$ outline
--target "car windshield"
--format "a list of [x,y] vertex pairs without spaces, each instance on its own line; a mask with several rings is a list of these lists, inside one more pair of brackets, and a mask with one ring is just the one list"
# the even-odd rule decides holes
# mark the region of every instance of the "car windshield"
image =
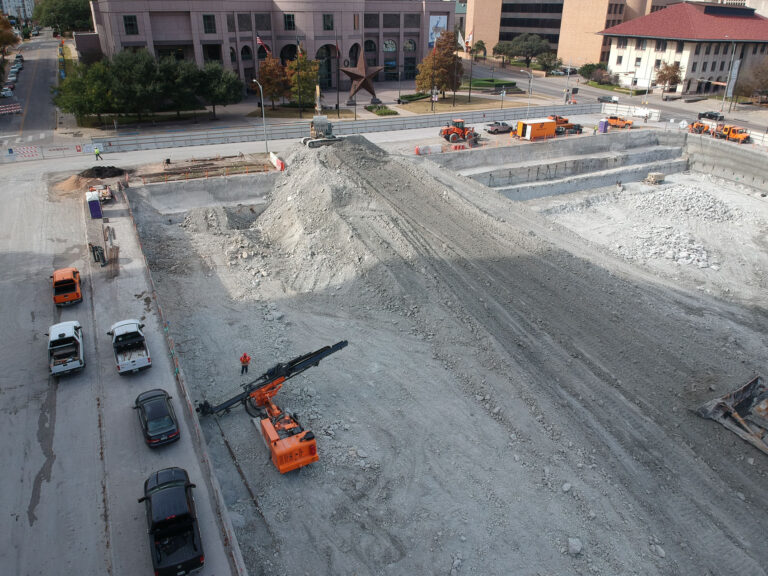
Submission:
[[158,433],[173,427],[173,421],[170,415],[167,404],[164,398],[160,398],[149,402],[144,405],[144,409],[147,420],[147,429],[150,434]]

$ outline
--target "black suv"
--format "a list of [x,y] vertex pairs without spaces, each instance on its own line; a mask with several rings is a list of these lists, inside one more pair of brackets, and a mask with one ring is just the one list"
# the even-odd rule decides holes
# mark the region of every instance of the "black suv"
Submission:
[[178,422],[170,400],[171,398],[165,390],[159,389],[154,389],[142,393],[136,398],[134,407],[138,412],[139,421],[145,441],[149,447],[155,447],[177,441],[180,437]]
[[715,121],[721,121],[725,120],[724,115],[718,112],[712,111],[703,112],[698,114],[698,119],[707,119]]
[[187,472],[183,468],[173,467],[160,470],[151,474],[144,484],[144,496],[138,500],[145,503],[151,554],[155,576],[185,575],[204,566],[204,554],[197,521],[192,489],[196,486],[190,482]]

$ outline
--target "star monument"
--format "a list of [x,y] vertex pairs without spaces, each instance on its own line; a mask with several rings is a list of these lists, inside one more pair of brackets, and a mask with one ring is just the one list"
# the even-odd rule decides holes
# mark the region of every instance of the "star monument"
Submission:
[[361,54],[358,58],[357,66],[353,68],[341,68],[341,71],[347,75],[352,82],[351,85],[347,105],[353,104],[353,97],[362,89],[366,90],[372,95],[371,104],[379,104],[382,102],[375,96],[375,89],[373,85],[372,78],[384,68],[383,66],[376,66],[367,68],[364,57]]

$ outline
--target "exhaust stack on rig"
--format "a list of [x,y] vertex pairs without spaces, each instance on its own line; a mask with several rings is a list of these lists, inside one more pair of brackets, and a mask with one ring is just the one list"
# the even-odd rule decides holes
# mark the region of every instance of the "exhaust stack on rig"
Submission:
[[212,405],[207,401],[198,404],[195,410],[203,416],[227,412],[238,403],[242,403],[251,416],[261,418],[260,425],[263,438],[270,450],[273,463],[281,474],[300,468],[318,460],[317,446],[314,434],[302,428],[295,414],[284,412],[271,401],[285,381],[318,364],[323,359],[347,346],[348,342],[344,340],[296,358],[286,363],[279,363],[253,381],[243,385],[244,391],[217,405]]

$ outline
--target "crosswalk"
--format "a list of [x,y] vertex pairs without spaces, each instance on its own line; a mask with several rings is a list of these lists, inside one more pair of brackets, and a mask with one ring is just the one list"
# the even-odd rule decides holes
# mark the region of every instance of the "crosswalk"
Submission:
[[49,135],[45,133],[40,133],[38,134],[34,134],[24,135],[13,138],[9,138],[2,140],[1,147],[5,147],[11,144],[18,144],[24,142],[33,142],[44,139]]

